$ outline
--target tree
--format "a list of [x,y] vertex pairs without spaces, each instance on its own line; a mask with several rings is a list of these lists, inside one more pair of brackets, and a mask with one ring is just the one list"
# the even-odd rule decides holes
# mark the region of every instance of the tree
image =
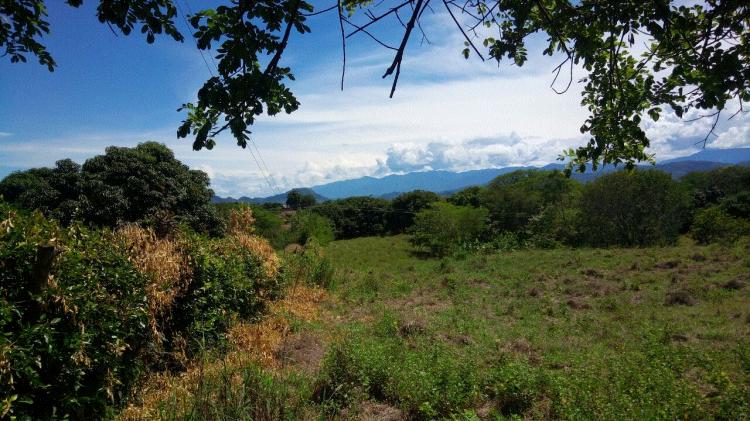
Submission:
[[416,215],[414,223],[410,230],[413,235],[410,241],[417,246],[426,248],[432,255],[444,256],[463,244],[478,239],[483,233],[486,227],[487,210],[483,208],[478,208],[457,206],[443,202],[436,202]]
[[440,201],[440,196],[433,192],[421,190],[413,190],[415,191],[404,193],[395,197],[391,202],[391,211],[388,219],[389,231],[396,233],[400,233],[404,231],[413,224],[415,215],[435,202]]
[[456,192],[447,199],[448,202],[458,206],[464,206],[481,207],[481,198],[483,190],[483,187],[479,186],[472,186]]
[[579,230],[582,237],[589,245],[600,246],[618,245],[627,246],[642,246],[671,244],[676,240],[688,214],[690,200],[688,192],[665,172],[652,170],[620,171],[605,175],[586,185],[582,194],[579,207],[580,211]]
[[[566,92],[572,85],[575,65],[584,70],[582,102],[590,112],[580,131],[591,135],[587,145],[563,152],[570,162],[566,171],[586,169],[585,163],[623,163],[631,169],[636,162],[654,159],[645,152],[650,143],[640,124],[644,115],[656,121],[667,110],[680,117],[690,110],[709,110],[714,127],[730,100],[737,100],[741,112],[744,101],[750,101],[750,39],[747,35],[750,7],[742,0],[709,0],[689,5],[663,0],[654,2],[607,0],[471,0],[459,3],[452,0],[439,0],[465,39],[464,57],[474,54],[484,60],[478,41],[490,59],[524,65],[528,57],[526,42],[530,37],[547,36],[543,55],[561,56],[552,84],[557,93]],[[176,134],[181,138],[193,135],[193,149],[213,148],[215,136],[229,128],[240,147],[245,147],[257,115],[295,112],[300,104],[285,83],[294,79],[291,69],[280,64],[293,31],[303,34],[311,31],[305,20],[311,15],[325,12],[338,13],[344,57],[347,39],[356,34],[369,37],[396,51],[383,77],[393,76],[391,97],[396,89],[407,45],[416,32],[423,32],[420,22],[425,10],[431,9],[431,0],[376,2],[369,0],[341,0],[327,8],[313,13],[312,5],[302,0],[275,0],[259,1],[235,0],[231,4],[203,10],[190,17],[196,43],[201,50],[216,50],[219,74],[206,81],[198,93],[197,103],[186,103],[180,108],[188,113]],[[26,62],[26,52],[34,55],[52,71],[56,62],[38,40],[49,31],[44,0],[21,0],[0,2],[0,45],[13,62]],[[149,43],[162,32],[179,41],[184,39],[174,26],[176,8],[172,0],[100,0],[97,12],[99,20],[128,34],[139,25]],[[403,28],[394,48],[369,31],[377,24]],[[83,0],[67,0],[67,4],[77,8]],[[704,137],[704,146],[714,129]]]
[[316,204],[317,200],[312,192],[304,192],[299,189],[293,189],[287,193],[286,205],[291,208],[296,210],[301,209],[305,209]]
[[329,201],[311,208],[312,211],[326,217],[333,223],[336,239],[342,239],[368,236],[383,235],[387,233],[388,216],[390,211],[388,200],[370,197],[351,197],[344,199]]
[[171,150],[159,143],[145,142],[133,148],[121,147],[108,147],[103,155],[96,156],[88,160],[81,166],[70,160],[58,161],[55,169],[43,168],[13,173],[0,182],[0,193],[10,202],[27,209],[39,209],[67,224],[73,220],[80,220],[102,226],[114,226],[121,222],[144,221],[160,217],[161,213],[166,212],[197,230],[219,234],[221,227],[216,211],[210,204],[213,192],[209,187],[209,178],[204,172],[190,169],[175,158]]
[[518,231],[527,224],[532,217],[538,214],[547,206],[554,205],[562,210],[564,199],[579,186],[575,180],[568,178],[558,171],[518,170],[513,172],[499,176],[490,182],[488,186],[481,193],[481,204],[489,210],[489,218],[492,231],[496,234],[506,231]]

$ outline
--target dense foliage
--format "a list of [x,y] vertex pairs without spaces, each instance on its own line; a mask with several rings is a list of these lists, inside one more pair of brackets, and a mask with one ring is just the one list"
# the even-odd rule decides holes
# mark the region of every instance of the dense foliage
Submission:
[[401,233],[414,224],[415,215],[422,210],[427,208],[434,203],[440,200],[440,196],[436,193],[422,190],[414,190],[414,191],[401,194],[392,199],[390,205],[390,212],[388,222],[388,230],[392,233]]
[[349,198],[325,202],[314,207],[313,211],[329,219],[333,223],[335,235],[337,239],[379,235],[387,234],[390,208],[390,202],[384,199],[368,197],[352,197]]
[[487,210],[483,208],[463,207],[443,202],[438,202],[417,214],[414,224],[411,230],[413,234],[412,243],[427,250],[432,254],[440,256],[445,255],[457,247],[479,239],[486,231]]
[[605,175],[587,185],[581,197],[580,211],[581,223],[590,227],[582,232],[586,243],[597,246],[617,245],[638,246],[674,243],[686,218],[689,204],[689,198],[684,189],[666,173],[654,170],[641,170],[630,172],[617,172]]
[[313,193],[307,193],[303,192],[298,189],[294,189],[287,193],[286,204],[289,207],[296,210],[300,209],[304,209],[315,205],[317,201]]
[[40,168],[12,173],[0,182],[0,194],[8,201],[24,209],[33,210],[37,209],[65,224],[77,220],[96,225],[113,227],[124,222],[146,221],[155,226],[173,223],[184,223],[198,231],[219,234],[222,228],[214,208],[210,203],[213,193],[209,186],[209,179],[204,172],[190,169],[175,158],[173,152],[164,145],[153,142],[145,142],[133,148],[109,146],[104,154],[89,159],[81,166],[68,159],[57,162],[55,168]]
[[[268,242],[236,226],[224,238],[208,238],[194,233],[172,232],[172,238],[159,238],[152,230],[129,224],[115,230],[85,228],[76,223],[64,229],[38,212],[31,214],[19,213],[0,201],[0,392],[0,413],[21,419],[71,418],[90,419],[105,416],[127,399],[146,368],[179,368],[192,355],[208,346],[222,343],[232,322],[258,317],[266,303],[279,295],[285,279],[282,263]],[[327,276],[323,267],[316,272],[321,279]]]

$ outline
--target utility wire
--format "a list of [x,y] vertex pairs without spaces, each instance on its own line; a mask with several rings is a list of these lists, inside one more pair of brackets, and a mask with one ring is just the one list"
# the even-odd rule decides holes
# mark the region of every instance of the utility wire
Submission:
[[[194,34],[189,23],[185,14],[180,4],[181,4],[180,0],[176,0],[175,4],[177,7],[178,12],[182,18],[187,30],[191,37],[191,38],[195,39]],[[211,78],[215,76],[213,71],[206,58],[202,50],[198,47],[196,42],[197,49],[200,54],[203,61],[211,76]]]

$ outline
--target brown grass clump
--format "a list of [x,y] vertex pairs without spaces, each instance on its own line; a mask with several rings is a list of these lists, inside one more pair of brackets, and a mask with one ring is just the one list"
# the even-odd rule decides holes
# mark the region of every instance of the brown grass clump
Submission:
[[236,209],[232,209],[229,214],[228,233],[232,235],[238,235],[242,234],[247,235],[253,234],[254,230],[255,219],[252,213],[252,209],[248,206],[243,206]]
[[184,288],[189,284],[191,271],[189,267],[187,258],[181,249],[179,240],[169,239],[159,239],[152,229],[146,229],[134,224],[128,224],[118,229],[116,235],[122,241],[126,254],[137,270],[148,278],[150,282],[146,286],[149,308],[149,315],[152,332],[158,344],[164,339],[158,327],[158,321],[173,307],[175,299]]
[[238,233],[234,233],[232,244],[241,251],[249,252],[261,262],[264,272],[267,277],[272,278],[278,275],[281,262],[274,249],[266,239],[256,236]]
[[118,420],[144,420],[158,418],[158,407],[168,402],[192,402],[200,384],[208,379],[217,379],[227,377],[227,373],[234,373],[229,376],[229,381],[239,387],[241,368],[251,364],[258,364],[267,369],[278,370],[284,368],[284,362],[280,360],[281,350],[291,333],[290,318],[305,321],[312,321],[321,318],[319,305],[327,296],[322,288],[296,285],[289,289],[283,299],[269,303],[269,313],[264,319],[257,323],[237,322],[228,332],[229,351],[222,358],[211,361],[195,361],[187,367],[186,371],[176,374],[167,372],[154,374],[149,377],[137,395],[142,401],[137,405],[131,404],[118,416]]

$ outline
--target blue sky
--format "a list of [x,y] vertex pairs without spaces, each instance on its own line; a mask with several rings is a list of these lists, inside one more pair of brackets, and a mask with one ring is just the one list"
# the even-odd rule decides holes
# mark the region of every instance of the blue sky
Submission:
[[[388,100],[390,81],[380,77],[391,61],[393,54],[362,35],[348,40],[346,90],[339,91],[341,56],[338,22],[333,13],[310,18],[311,34],[293,36],[282,63],[291,66],[298,80],[291,85],[303,106],[291,116],[263,117],[252,132],[274,181],[270,187],[247,150],[238,149],[230,137],[222,137],[214,151],[191,151],[189,140],[176,140],[175,131],[183,116],[175,110],[183,103],[191,100],[209,73],[196,48],[190,41],[181,44],[163,36],[150,46],[140,34],[116,36],[96,19],[94,0],[77,10],[59,1],[48,1],[51,32],[44,40],[59,65],[54,74],[32,61],[16,65],[0,59],[0,177],[14,170],[49,165],[67,156],[81,162],[111,145],[132,146],[145,140],[157,140],[173,148],[179,159],[210,174],[213,187],[219,195],[264,195],[296,186],[306,186],[353,177],[433,169],[460,170],[553,162],[562,149],[585,142],[578,130],[587,113],[580,106],[580,87],[574,86],[566,95],[556,95],[549,87],[554,60],[543,59],[532,41],[529,64],[519,69],[507,63],[486,63],[462,58],[463,41],[442,8],[425,14],[424,26],[432,44],[421,44],[418,36],[409,46],[396,96]],[[688,124],[667,115],[657,123],[644,123],[658,160],[695,152],[693,142],[707,133],[710,121],[702,120]],[[750,132],[748,116],[720,124],[712,147],[750,146]],[[194,11],[210,3],[202,0],[179,0]],[[395,40],[397,27],[389,25],[379,35]],[[329,2],[314,2],[321,9]],[[181,20],[178,27],[187,35]]]

